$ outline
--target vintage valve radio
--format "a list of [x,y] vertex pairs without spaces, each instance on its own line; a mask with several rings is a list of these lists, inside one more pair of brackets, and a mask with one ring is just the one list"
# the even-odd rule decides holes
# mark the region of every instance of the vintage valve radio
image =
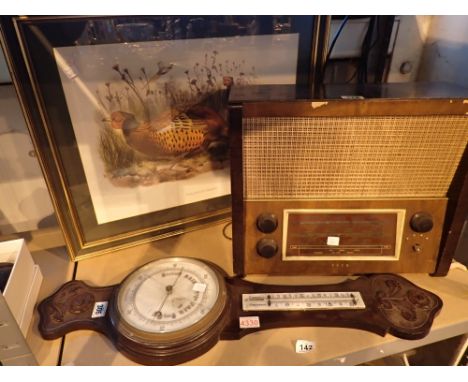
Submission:
[[[468,129],[468,91],[449,89],[443,86],[416,84],[412,85],[385,85],[362,88],[358,91],[349,87],[329,87],[324,97],[315,99],[293,86],[255,86],[231,90],[229,105],[231,136],[234,271],[239,274],[346,274],[390,272],[394,273],[411,272],[441,274],[441,239],[449,230],[457,205],[466,200],[462,187],[466,173]],[[444,257],[454,256],[445,252]]]

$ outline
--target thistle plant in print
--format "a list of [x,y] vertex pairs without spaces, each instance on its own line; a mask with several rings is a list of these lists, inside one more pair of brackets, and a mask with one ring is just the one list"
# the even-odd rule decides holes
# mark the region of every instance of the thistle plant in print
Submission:
[[254,83],[256,78],[254,65],[248,68],[245,61],[222,60],[218,52],[214,50],[203,55],[201,60],[192,64],[190,68],[182,68],[172,63],[159,62],[153,67],[142,67],[137,71],[122,67],[117,63],[112,66],[113,79],[99,88],[96,93],[101,108],[103,127],[100,135],[99,154],[104,163],[105,175],[115,186],[130,187],[151,185],[163,182],[189,178],[204,172],[225,168],[228,164],[228,127],[226,121],[226,105],[227,89],[234,84],[240,86]]

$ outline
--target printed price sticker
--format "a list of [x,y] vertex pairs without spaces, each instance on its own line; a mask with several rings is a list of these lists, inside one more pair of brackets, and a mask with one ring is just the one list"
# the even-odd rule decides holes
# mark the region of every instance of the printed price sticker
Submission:
[[297,340],[295,346],[296,353],[307,353],[315,349],[315,343],[311,341],[305,340]]
[[108,305],[108,301],[105,301],[101,302],[95,302],[93,312],[91,318],[95,318],[104,317],[106,313]]
[[259,328],[260,326],[260,321],[258,316],[247,316],[245,317],[239,317],[239,325],[241,329],[248,328]]

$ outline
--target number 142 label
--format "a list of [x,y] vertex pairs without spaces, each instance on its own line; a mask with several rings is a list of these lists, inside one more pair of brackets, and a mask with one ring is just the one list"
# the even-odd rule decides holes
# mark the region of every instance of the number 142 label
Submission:
[[315,343],[311,341],[303,340],[297,340],[296,343],[295,347],[296,353],[306,353],[311,351],[315,349]]

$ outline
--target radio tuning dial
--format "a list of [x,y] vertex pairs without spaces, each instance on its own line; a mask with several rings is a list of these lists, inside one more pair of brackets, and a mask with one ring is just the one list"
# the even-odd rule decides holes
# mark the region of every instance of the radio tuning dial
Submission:
[[263,213],[258,216],[257,221],[257,227],[261,232],[266,233],[271,233],[275,231],[278,225],[278,220],[275,214],[271,213]]
[[411,229],[416,232],[421,233],[425,233],[430,231],[433,227],[433,220],[432,216],[428,213],[424,212],[418,212],[411,217],[410,224]]
[[278,246],[275,240],[267,238],[262,238],[264,239],[259,240],[256,247],[257,249],[257,253],[261,256],[265,258],[270,258],[274,256],[277,252],[278,250]]

